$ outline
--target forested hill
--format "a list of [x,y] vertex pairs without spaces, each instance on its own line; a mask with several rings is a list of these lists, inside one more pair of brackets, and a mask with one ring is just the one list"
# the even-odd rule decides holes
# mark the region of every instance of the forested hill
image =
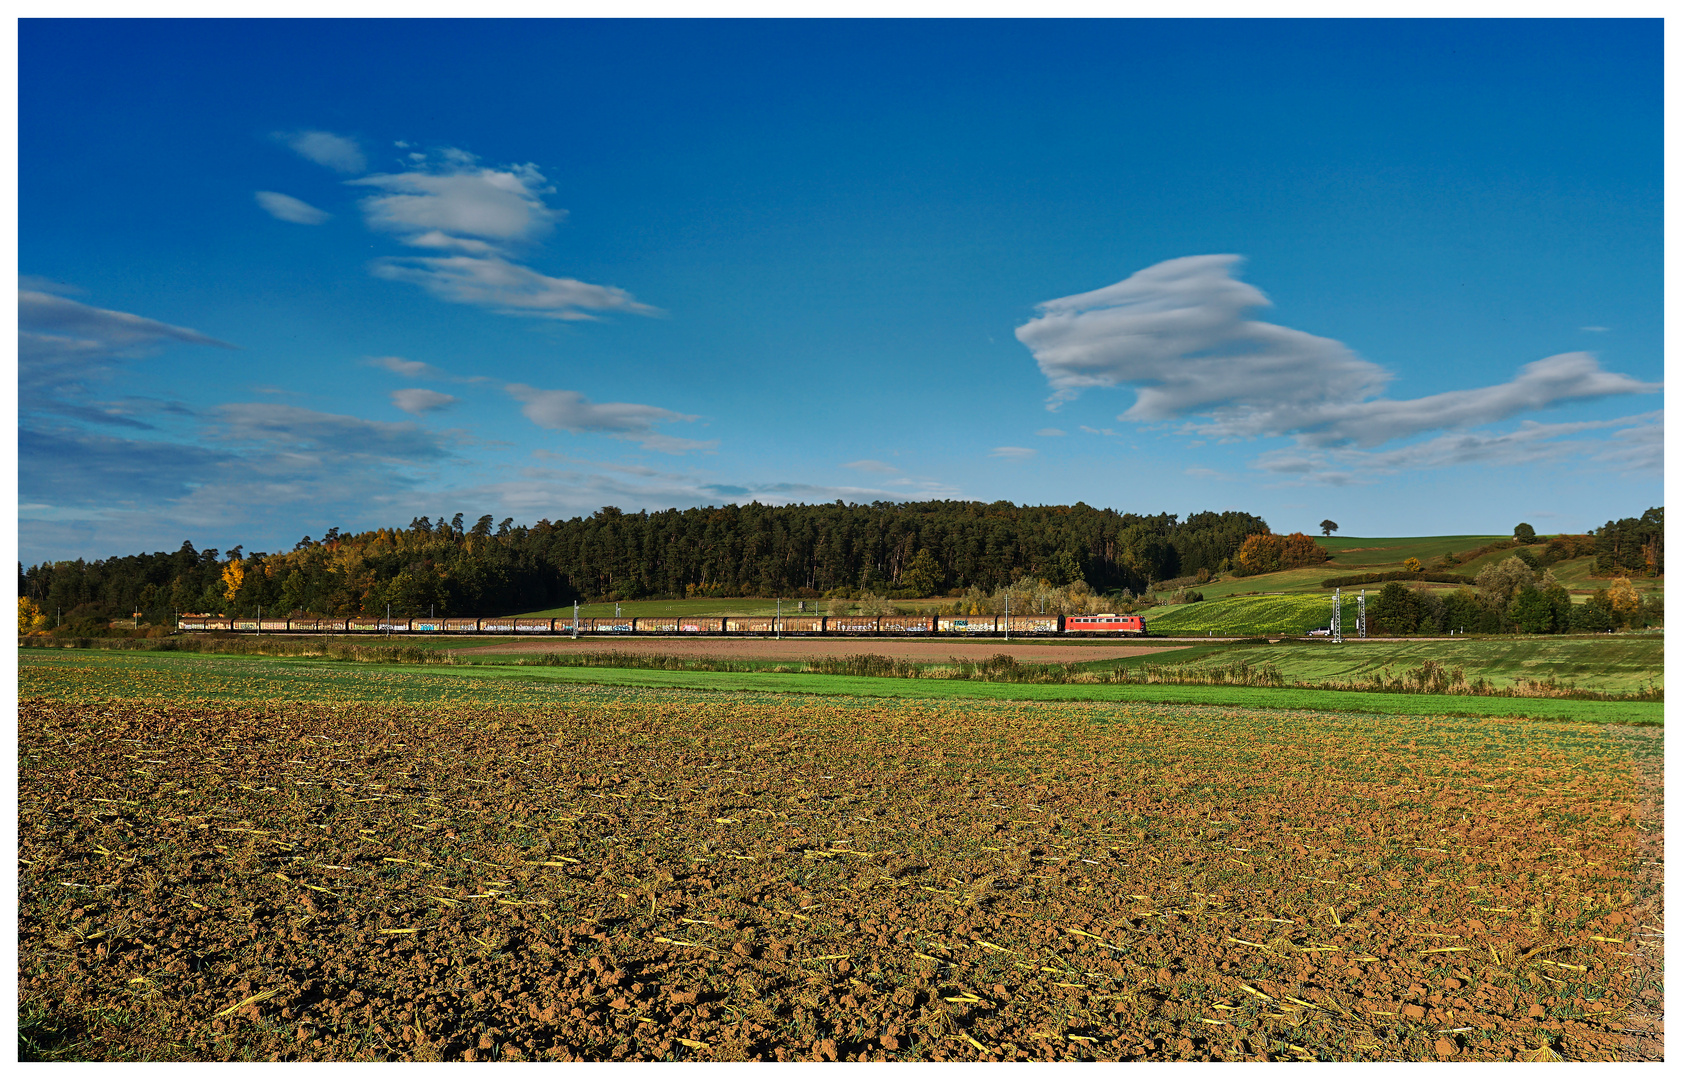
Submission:
[[1151,582],[1227,566],[1246,536],[1269,531],[1261,517],[1239,512],[1142,516],[1088,507],[938,502],[727,507],[628,514],[610,506],[587,518],[520,526],[486,516],[465,529],[463,514],[448,521],[417,518],[406,528],[305,538],[287,553],[197,551],[187,542],[177,552],[42,564],[21,572],[20,593],[49,613],[77,611],[89,619],[141,613],[160,624],[174,611],[239,613],[305,611],[330,614],[393,613],[494,614],[541,609],[580,600],[724,596],[816,596],[845,589],[920,597],[975,585],[989,591],[1027,574],[1061,585],[1083,578],[1096,590],[1142,589]]

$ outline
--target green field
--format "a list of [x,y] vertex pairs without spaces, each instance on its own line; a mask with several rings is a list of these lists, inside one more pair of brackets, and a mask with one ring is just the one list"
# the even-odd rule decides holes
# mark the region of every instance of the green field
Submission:
[[[1152,636],[1239,636],[1302,635],[1315,628],[1328,625],[1331,617],[1331,592],[1318,588],[1312,593],[1294,595],[1244,596],[1206,600],[1192,604],[1156,607],[1143,612]],[[1343,619],[1347,627],[1354,627],[1358,604],[1352,591],[1344,590]]]
[[1184,662],[1191,668],[1212,668],[1229,664],[1240,658],[1253,666],[1274,665],[1287,682],[1361,682],[1387,670],[1395,674],[1434,660],[1447,669],[1461,668],[1469,681],[1482,677],[1496,687],[1512,687],[1519,679],[1550,680],[1595,692],[1625,694],[1664,683],[1664,642],[1657,634],[1578,637],[1512,637],[1404,642],[1346,640],[1342,645],[1324,642],[1228,647],[1182,661],[1177,653],[1150,659]]
[[1316,542],[1333,553],[1333,558],[1327,565],[1342,568],[1342,572],[1353,572],[1358,569],[1401,569],[1404,561],[1411,557],[1428,563],[1449,552],[1462,553],[1496,541],[1511,538],[1510,534],[1482,536],[1471,535],[1453,536],[1375,538],[1345,537],[1315,537]]
[[323,661],[160,653],[26,650],[19,653],[19,697],[70,701],[127,700],[284,703],[290,701],[385,702],[444,705],[549,703],[587,687],[646,687],[761,694],[813,694],[929,700],[966,699],[1053,702],[1062,701],[1149,702],[1285,709],[1307,709],[1417,716],[1506,716],[1605,723],[1661,724],[1662,703],[1529,699],[1211,686],[1137,685],[1043,685],[800,674],[687,672],[522,666],[409,667]]

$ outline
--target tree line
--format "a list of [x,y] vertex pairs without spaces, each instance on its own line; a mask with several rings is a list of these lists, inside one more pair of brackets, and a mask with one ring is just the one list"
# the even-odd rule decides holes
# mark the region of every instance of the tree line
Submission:
[[1492,634],[1520,633],[1531,634],[1585,633],[1640,628],[1663,624],[1663,597],[1653,592],[1643,598],[1627,577],[1618,576],[1579,605],[1573,603],[1569,592],[1547,567],[1537,573],[1535,561],[1515,555],[1484,568],[1476,577],[1476,586],[1445,593],[1389,581],[1368,606],[1369,630],[1376,636],[1463,633]]
[[770,506],[756,504],[630,513],[608,506],[587,517],[517,526],[510,520],[416,517],[408,526],[303,538],[288,552],[200,549],[185,541],[178,550],[103,559],[45,562],[20,571],[19,594],[57,622],[99,623],[138,612],[144,621],[167,626],[173,613],[381,614],[495,615],[557,607],[573,602],[743,596],[910,598],[1004,589],[1026,578],[1062,589],[1083,581],[1093,593],[1144,592],[1155,583],[1186,575],[1232,572],[1245,539],[1270,532],[1263,518],[1239,511],[1142,515],[1086,506],[1040,506],[954,501],[854,504]]

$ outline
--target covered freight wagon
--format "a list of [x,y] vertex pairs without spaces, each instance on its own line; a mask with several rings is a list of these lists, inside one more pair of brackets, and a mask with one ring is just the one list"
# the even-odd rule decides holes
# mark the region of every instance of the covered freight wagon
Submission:
[[700,617],[689,616],[678,619],[678,633],[692,633],[713,634],[722,633],[724,628],[724,620],[720,617]]
[[224,631],[232,629],[232,620],[226,617],[219,616],[183,615],[178,618],[178,627],[183,630],[196,631]]
[[471,633],[478,631],[479,623],[478,618],[447,618],[443,620],[444,632],[459,633]]
[[753,617],[725,617],[725,633],[776,633],[776,618],[767,616],[755,616]]
[[781,619],[781,632],[789,634],[813,634],[823,632],[823,618],[815,616],[786,616]]
[[516,618],[514,622],[517,633],[549,633],[553,631],[555,620],[547,618]]
[[879,620],[879,632],[886,634],[912,634],[933,632],[935,619],[931,616],[882,616]]
[[999,628],[1004,631],[1008,620],[1008,631],[1013,634],[1043,634],[1060,632],[1059,616],[1051,615],[1036,615],[1022,616],[1012,615],[1007,620],[1004,616],[999,617]]
[[998,619],[993,616],[971,615],[967,616],[951,615],[938,616],[937,627],[940,632],[965,633],[992,633],[997,629]]
[[680,619],[676,617],[639,617],[634,620],[637,633],[679,633]]
[[874,616],[847,615],[849,616],[828,616],[825,620],[825,633],[846,633],[876,634],[879,629],[879,618]]

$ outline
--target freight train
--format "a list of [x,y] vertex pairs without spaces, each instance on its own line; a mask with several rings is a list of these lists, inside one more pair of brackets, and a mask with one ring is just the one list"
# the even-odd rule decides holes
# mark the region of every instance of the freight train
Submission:
[[262,617],[206,615],[180,615],[177,627],[188,632],[373,634],[620,635],[688,636],[693,635],[910,637],[922,635],[971,636],[1013,635],[1146,636],[1146,622],[1142,616],[1105,613],[1079,616],[1035,615],[817,616],[653,616],[577,618],[560,618],[509,616],[475,618],[437,617]]

